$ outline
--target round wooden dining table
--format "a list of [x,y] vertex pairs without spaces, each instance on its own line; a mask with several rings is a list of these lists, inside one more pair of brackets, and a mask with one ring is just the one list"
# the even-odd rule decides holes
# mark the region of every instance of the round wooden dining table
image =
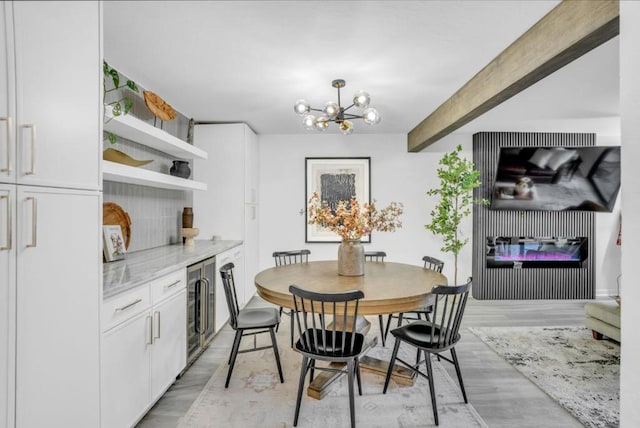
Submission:
[[316,292],[331,293],[358,290],[363,291],[364,297],[360,302],[358,310],[359,315],[378,315],[410,311],[427,305],[431,290],[437,285],[447,285],[447,278],[442,274],[420,266],[390,262],[365,262],[365,274],[361,276],[342,276],[337,273],[338,260],[328,260],[286,265],[269,268],[258,273],[255,278],[255,285],[259,296],[270,303],[288,308],[293,308],[293,300],[288,286],[293,285]]

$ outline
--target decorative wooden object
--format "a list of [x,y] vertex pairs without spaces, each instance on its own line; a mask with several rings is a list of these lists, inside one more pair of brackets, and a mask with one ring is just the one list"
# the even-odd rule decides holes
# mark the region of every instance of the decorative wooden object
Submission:
[[568,1],[564,0],[494,59],[418,125],[408,135],[408,152],[418,152],[476,118],[574,60],[619,34],[619,0],[585,1]]
[[103,160],[105,160],[122,164],[135,167],[142,166],[153,162],[153,160],[137,160],[122,152],[118,150],[112,148],[108,148],[103,151]]
[[131,233],[131,221],[129,215],[117,204],[110,202],[105,202],[103,205],[103,225],[120,225],[125,242],[125,249],[129,248]]
[[160,97],[156,94],[150,91],[145,91],[143,92],[145,103],[151,112],[157,117],[164,121],[173,120],[177,115],[175,110]]

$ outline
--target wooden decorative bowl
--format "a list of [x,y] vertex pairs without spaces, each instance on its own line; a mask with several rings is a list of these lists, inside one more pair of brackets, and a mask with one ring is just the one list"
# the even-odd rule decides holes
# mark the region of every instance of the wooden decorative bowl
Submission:
[[103,225],[120,225],[125,242],[125,248],[128,249],[129,247],[131,235],[131,221],[129,215],[117,204],[110,202],[105,202],[103,205]]
[[150,91],[145,91],[143,92],[145,103],[151,112],[157,117],[164,121],[173,120],[177,115],[176,111],[160,97],[154,93]]

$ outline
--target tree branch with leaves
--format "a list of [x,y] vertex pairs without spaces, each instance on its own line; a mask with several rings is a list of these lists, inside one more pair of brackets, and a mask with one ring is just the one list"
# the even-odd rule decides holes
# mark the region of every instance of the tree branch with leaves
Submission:
[[440,201],[430,213],[432,222],[424,227],[433,233],[442,237],[444,244],[440,251],[454,254],[454,285],[458,283],[457,277],[458,271],[458,255],[469,239],[460,236],[460,225],[463,219],[471,214],[471,207],[475,204],[489,204],[488,199],[473,199],[473,190],[481,185],[479,178],[480,172],[474,168],[473,162],[459,156],[463,148],[459,144],[455,150],[447,154],[440,160],[437,172],[440,182],[440,187],[428,190],[427,195],[440,197]]

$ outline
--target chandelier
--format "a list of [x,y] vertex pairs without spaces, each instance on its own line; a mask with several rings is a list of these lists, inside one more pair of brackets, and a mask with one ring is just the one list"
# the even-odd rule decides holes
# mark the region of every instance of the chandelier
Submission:
[[[359,91],[354,95],[352,104],[346,107],[342,107],[340,96],[340,89],[345,86],[345,80],[341,79],[332,80],[332,87],[337,88],[338,94],[337,103],[332,101],[326,102],[323,109],[311,108],[308,102],[302,99],[295,102],[294,111],[303,117],[303,124],[307,130],[313,130],[323,131],[328,128],[330,122],[335,122],[343,133],[346,135],[353,133],[353,124],[352,119],[362,119],[367,125],[374,125],[380,122],[381,118],[379,112],[374,108],[369,106],[370,100],[370,96],[367,92]],[[346,112],[353,107],[364,109],[360,115]],[[324,113],[317,116],[309,113],[311,110]]]

